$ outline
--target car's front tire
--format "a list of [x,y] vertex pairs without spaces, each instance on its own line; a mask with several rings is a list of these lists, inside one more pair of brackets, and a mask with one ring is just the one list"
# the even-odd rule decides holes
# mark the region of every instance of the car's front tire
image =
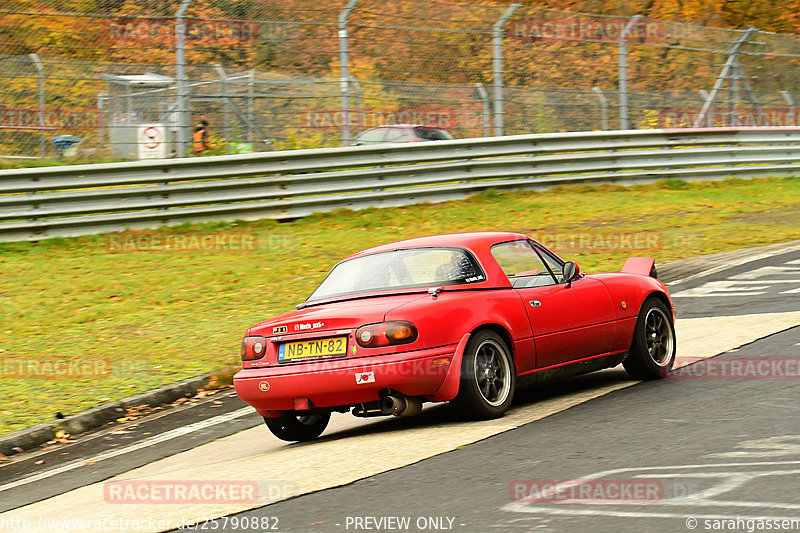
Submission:
[[472,335],[467,345],[462,359],[461,378],[458,395],[452,402],[462,416],[472,419],[487,419],[501,417],[509,408],[512,402],[516,383],[515,369],[511,352],[505,341],[496,332],[489,330],[481,330]]
[[283,412],[280,417],[264,418],[266,424],[270,431],[279,439],[292,442],[298,442],[312,440],[320,436],[327,426],[329,422],[331,413],[299,415],[291,411]]
[[651,297],[646,300],[641,309],[636,325],[632,345],[627,358],[623,361],[623,365],[629,375],[636,379],[648,380],[662,378],[670,372],[675,361],[676,353],[676,340],[674,326],[671,313],[665,304],[657,298]]

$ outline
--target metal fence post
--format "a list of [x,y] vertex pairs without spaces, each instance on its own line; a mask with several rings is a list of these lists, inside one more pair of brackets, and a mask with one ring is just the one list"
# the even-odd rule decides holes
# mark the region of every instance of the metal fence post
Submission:
[[789,110],[785,126],[793,126],[797,125],[797,120],[794,100],[789,91],[783,90],[780,93],[782,97],[789,107]]
[[44,69],[41,61],[37,53],[30,53],[29,57],[33,63],[37,71],[38,87],[39,125],[42,129],[40,133],[40,140],[39,155],[42,159],[46,156],[47,144],[44,126],[45,128],[45,98],[44,75]]
[[185,39],[186,27],[184,21],[184,16],[192,0],[182,0],[181,4],[176,13],[176,26],[175,30],[176,50],[176,76],[177,80],[178,116],[178,123],[177,156],[182,157],[186,154],[189,136],[187,134],[190,123],[187,81],[185,67]]
[[350,84],[353,88],[355,92],[356,104],[359,116],[363,116],[363,93],[359,83],[357,81],[352,75],[348,77]]
[[731,47],[727,53],[728,57],[721,73],[717,78],[712,90],[695,120],[694,125],[695,128],[700,127],[703,123],[708,113],[723,85],[725,80],[729,78],[731,71],[738,60],[738,53],[740,48],[757,29],[753,26],[749,26],[735,43]]
[[522,4],[511,4],[493,26],[493,65],[494,99],[495,136],[504,136],[504,94],[503,71],[503,52],[502,48],[503,32],[503,27],[513,14]]
[[348,32],[347,26],[349,15],[355,7],[358,0],[348,0],[344,9],[340,12],[338,24],[339,55],[340,59],[340,82],[342,114],[341,135],[342,137],[341,142],[342,146],[348,145],[350,138],[349,91],[350,80],[349,67]]
[[595,86],[591,90],[596,94],[601,107],[601,130],[608,130],[608,103],[607,99],[600,88]]
[[490,116],[491,112],[490,107],[490,102],[488,93],[483,83],[477,82],[475,85],[476,91],[482,102],[483,133],[483,137],[489,137],[491,134],[490,127],[491,129],[491,121]]
[[217,63],[214,67],[219,77],[220,89],[223,105],[223,128],[225,141],[230,149],[231,138],[230,115],[227,87],[227,82],[228,78],[223,66]]
[[627,39],[632,27],[643,17],[640,15],[634,15],[627,23],[620,34],[618,55],[619,65],[618,75],[619,77],[619,96],[620,130],[629,130],[628,96],[627,81],[628,81],[627,70]]
[[256,132],[254,127],[255,121],[255,93],[256,71],[251,69],[248,74],[248,108],[247,115],[249,123],[248,128],[248,143],[255,143],[255,136]]

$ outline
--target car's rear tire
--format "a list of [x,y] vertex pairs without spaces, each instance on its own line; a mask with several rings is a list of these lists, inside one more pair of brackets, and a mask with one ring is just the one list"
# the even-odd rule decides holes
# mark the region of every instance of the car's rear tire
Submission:
[[496,333],[490,330],[480,330],[471,337],[467,345],[462,359],[461,378],[458,395],[452,402],[462,416],[471,419],[487,419],[501,417],[509,408],[513,399],[516,380],[514,365],[510,350],[505,341]]
[[293,412],[283,412],[280,417],[264,418],[266,424],[270,431],[279,439],[292,442],[298,442],[312,440],[320,436],[327,426],[329,422],[331,413],[299,415]]
[[635,379],[649,380],[665,377],[670,371],[675,361],[676,353],[676,342],[674,326],[671,313],[665,304],[659,299],[654,296],[646,300],[641,309],[636,325],[632,344],[627,358],[623,361],[623,365],[628,374]]

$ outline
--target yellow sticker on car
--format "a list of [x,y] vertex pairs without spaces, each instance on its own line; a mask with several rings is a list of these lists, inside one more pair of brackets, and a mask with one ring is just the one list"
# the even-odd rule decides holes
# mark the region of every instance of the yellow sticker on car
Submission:
[[320,358],[341,356],[345,356],[347,352],[347,336],[343,337],[338,337],[322,339],[315,339],[283,343],[279,345],[278,354],[278,362],[285,362],[312,358]]

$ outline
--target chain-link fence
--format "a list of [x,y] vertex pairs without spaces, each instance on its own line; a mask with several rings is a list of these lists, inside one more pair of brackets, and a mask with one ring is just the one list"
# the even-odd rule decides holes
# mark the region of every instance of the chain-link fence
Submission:
[[323,3],[294,0],[84,0],[78,1],[0,0],[0,156],[42,157],[78,154],[90,160],[183,156],[193,153],[195,124],[204,119],[210,123],[212,153],[347,145],[356,133],[378,125],[404,123],[440,126],[458,137],[608,129],[709,126],[797,126],[799,36],[748,30],[729,30],[642,18],[610,17],[504,4],[474,4],[419,0],[339,0]]

